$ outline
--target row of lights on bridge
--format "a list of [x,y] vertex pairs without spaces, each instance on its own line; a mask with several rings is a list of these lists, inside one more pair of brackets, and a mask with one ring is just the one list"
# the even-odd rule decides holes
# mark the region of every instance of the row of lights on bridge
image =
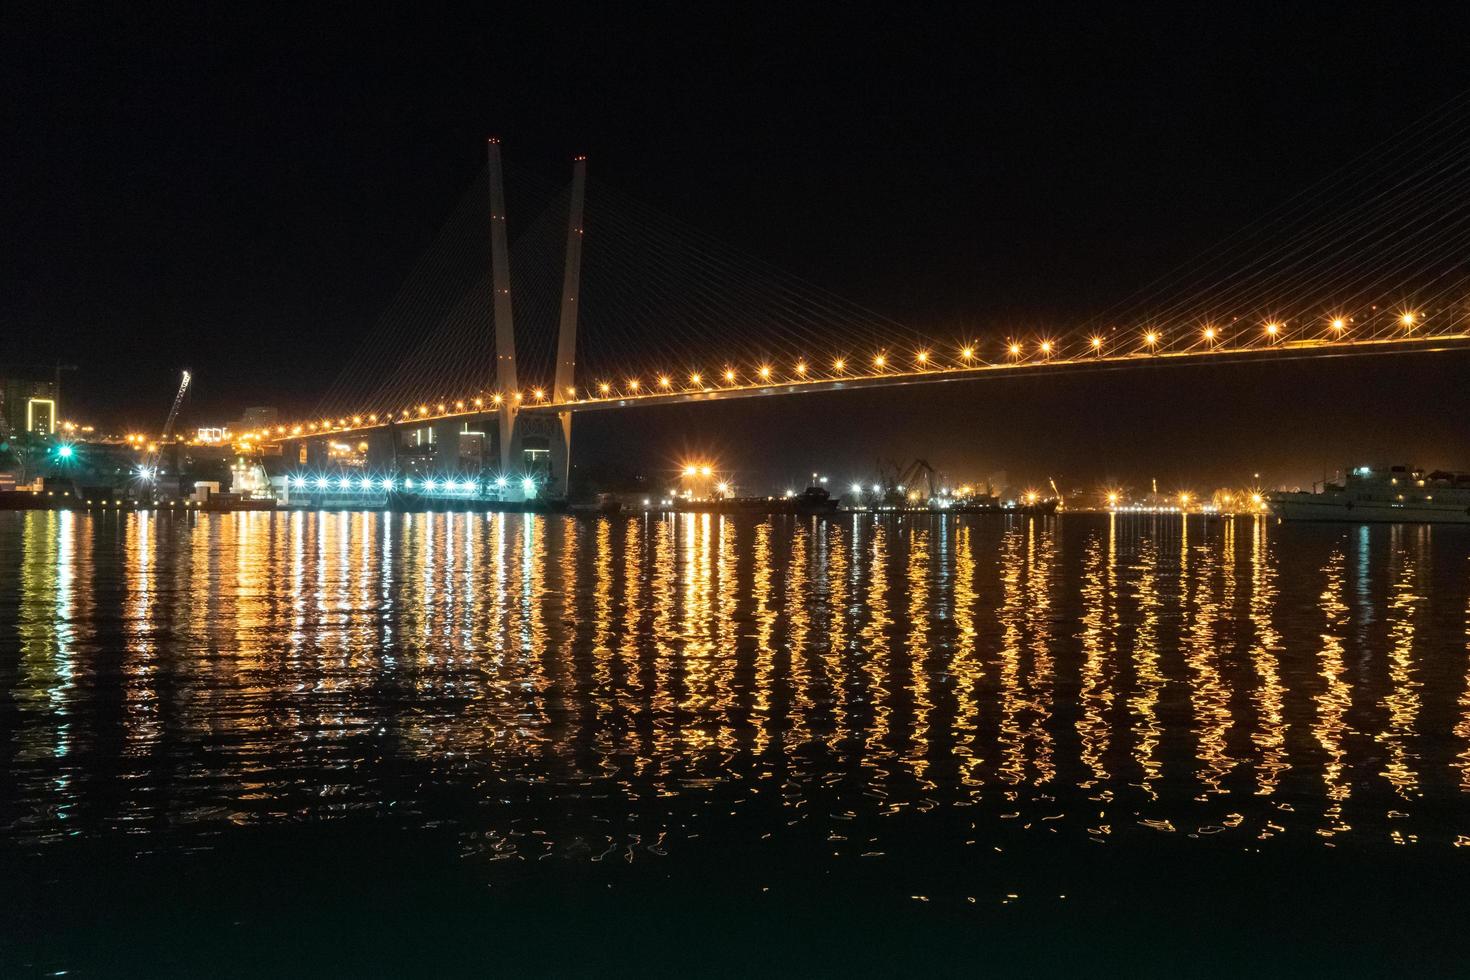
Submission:
[[[630,378],[619,392],[609,381],[598,382],[598,395],[608,397],[618,394],[624,397],[672,391],[676,387],[671,375],[658,375],[656,389],[645,389],[639,378]],[[773,365],[763,364],[757,368],[755,385],[799,382],[813,378],[809,362],[802,360],[794,364],[793,377],[777,379]],[[914,367],[919,370],[937,367],[939,363],[931,351],[920,349],[914,356]],[[1267,321],[1262,328],[1267,340],[1280,340],[1286,332],[1285,321]],[[1061,347],[1053,340],[1043,339],[1035,344],[1035,352],[1045,358],[1060,354]],[[973,344],[959,348],[959,366],[974,366],[980,354]],[[1141,336],[1144,350],[1156,349],[1164,338],[1158,330],[1147,330]],[[896,366],[886,352],[878,352],[872,359],[872,367],[878,373]],[[1201,338],[1209,344],[1223,343],[1223,334],[1216,326],[1208,325],[1202,329]],[[1026,355],[1028,348],[1019,341],[1006,342],[1006,354],[1013,360]],[[1327,322],[1335,337],[1343,335],[1351,321],[1343,317],[1335,317]],[[727,367],[721,376],[726,385],[739,386],[746,380],[732,368]],[[1092,353],[1103,353],[1109,342],[1103,336],[1095,335],[1088,341]],[[1417,313],[1406,311],[1398,317],[1400,325],[1411,329],[1421,319]],[[704,388],[707,379],[696,371],[688,376],[689,388]],[[832,374],[841,375],[848,371],[848,360],[838,357],[832,364]]]
[[[397,421],[421,420],[489,407],[496,410],[507,405],[546,404],[549,391],[536,387],[527,394],[515,391],[508,398],[499,393],[451,403],[421,404],[414,410],[405,408],[396,413],[376,413],[301,423],[246,433],[242,438],[247,442],[354,429]],[[645,387],[640,378],[629,378],[620,390],[607,380],[599,382],[596,389],[598,397],[634,398],[673,393],[677,390],[711,390],[707,377],[696,371],[688,376],[688,387],[678,388],[671,374],[660,374],[653,385]],[[793,375],[778,379],[773,365],[760,364],[751,380],[729,366],[718,376],[726,387],[758,387],[770,384],[788,384],[814,380],[815,373],[808,362],[800,359],[793,367]],[[978,366],[980,355],[975,345],[966,345],[958,349],[958,364],[943,366],[929,350],[920,350],[913,356],[914,370],[963,368]],[[1165,339],[1160,331],[1150,328],[1141,335],[1142,347],[1130,353],[1155,351]],[[1269,342],[1281,341],[1287,332],[1285,321],[1271,320],[1263,324],[1262,333]],[[1059,343],[1045,338],[1034,345],[1034,354],[1049,360],[1062,352]],[[1213,348],[1224,342],[1224,334],[1213,324],[1201,329],[1201,340]],[[1013,364],[1033,349],[1013,339],[1005,344],[1006,355]],[[897,366],[886,352],[879,352],[870,360],[874,373],[880,374]],[[840,357],[834,360],[828,377],[864,377],[850,372],[848,359]],[[1327,321],[1333,338],[1343,336],[1353,320],[1337,315]],[[1108,353],[1109,341],[1101,335],[1093,335],[1088,342],[1088,352],[1097,355]],[[1403,311],[1397,315],[1398,325],[1412,330],[1423,318],[1415,311]],[[576,400],[579,392],[574,386],[565,390],[565,400]]]

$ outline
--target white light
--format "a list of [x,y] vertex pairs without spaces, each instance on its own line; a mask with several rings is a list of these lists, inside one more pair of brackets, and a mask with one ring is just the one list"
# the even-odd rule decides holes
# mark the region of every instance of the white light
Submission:
[[[305,482],[304,478],[298,475],[291,478],[291,486],[299,489],[304,487]],[[150,479],[149,468],[144,467],[142,473],[145,479]]]
[[436,479],[430,478],[425,483],[425,488],[430,491],[435,491],[438,487]]
[[507,478],[503,476],[500,476],[495,479],[495,486],[502,489],[506,487],[508,483]]
[[360,479],[359,484],[361,490],[366,491],[371,489],[372,481],[368,478],[365,477]]
[[320,489],[326,490],[329,485],[329,480],[325,477],[319,477],[316,481],[316,486]]
[[385,491],[391,491],[394,486],[394,481],[389,478],[384,478],[380,480],[381,489]]
[[859,495],[864,491],[862,485],[858,483],[851,484],[851,489],[854,494]]
[[529,492],[534,489],[535,484],[533,478],[527,477],[522,480],[522,489]]
[[350,489],[350,479],[346,477],[341,477],[338,482],[339,489],[344,490]]
[[414,482],[410,477],[405,480],[405,487],[411,490],[414,486]]

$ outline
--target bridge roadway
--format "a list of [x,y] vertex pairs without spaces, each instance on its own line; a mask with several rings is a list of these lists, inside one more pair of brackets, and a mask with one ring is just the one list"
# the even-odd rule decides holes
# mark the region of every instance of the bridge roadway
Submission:
[[[582,397],[558,402],[522,400],[517,412],[527,415],[553,415],[563,412],[586,412],[812,393],[831,392],[973,380],[1006,376],[1035,376],[1089,371],[1130,370],[1164,365],[1232,363],[1470,350],[1470,333],[1458,332],[1416,336],[1397,336],[1348,340],[1318,338],[1234,347],[1201,345],[1186,349],[1043,358],[1034,356],[1010,362],[984,363],[834,376],[773,380],[768,382],[660,388],[635,394],[621,392],[599,397]],[[479,405],[422,411],[374,422],[347,420],[345,424],[282,427],[258,434],[260,441],[270,442],[381,429],[393,425],[414,425],[467,416],[484,416],[499,411],[482,397]]]

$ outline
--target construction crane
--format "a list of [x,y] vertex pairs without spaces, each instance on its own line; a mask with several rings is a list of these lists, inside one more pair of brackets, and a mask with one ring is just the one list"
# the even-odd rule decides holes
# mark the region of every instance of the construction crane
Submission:
[[153,444],[140,470],[140,475],[145,482],[154,483],[159,475],[159,466],[163,443],[171,438],[176,420],[191,382],[191,372],[185,368],[182,372],[180,384],[162,430],[158,438]]
[[902,507],[908,504],[907,493],[915,491],[922,480],[925,489],[923,501],[926,504],[937,495],[936,485],[939,481],[938,475],[932,466],[922,459],[916,459],[906,467],[901,467],[891,460],[880,464],[880,471],[885,486],[884,501],[888,506]]
[[166,440],[171,437],[176,420],[191,381],[191,373],[186,369],[182,371],[180,384],[160,436],[160,441]]
[[1064,509],[1064,499],[1055,482],[1054,478],[1047,477],[1055,498],[1058,502],[1058,509]]

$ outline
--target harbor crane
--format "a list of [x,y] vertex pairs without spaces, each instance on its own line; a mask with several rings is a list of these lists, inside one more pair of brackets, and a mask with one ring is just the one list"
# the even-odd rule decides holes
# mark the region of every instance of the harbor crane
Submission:
[[906,467],[901,467],[892,460],[880,464],[880,472],[883,476],[884,488],[884,501],[887,505],[901,507],[908,503],[907,493],[916,489],[921,480],[924,488],[924,499],[926,503],[937,495],[938,474],[926,460],[916,459]]
[[140,470],[139,474],[146,483],[155,484],[158,476],[163,443],[171,438],[176,421],[192,379],[191,372],[186,369],[182,371],[181,381],[162,430],[157,440],[153,444]]

